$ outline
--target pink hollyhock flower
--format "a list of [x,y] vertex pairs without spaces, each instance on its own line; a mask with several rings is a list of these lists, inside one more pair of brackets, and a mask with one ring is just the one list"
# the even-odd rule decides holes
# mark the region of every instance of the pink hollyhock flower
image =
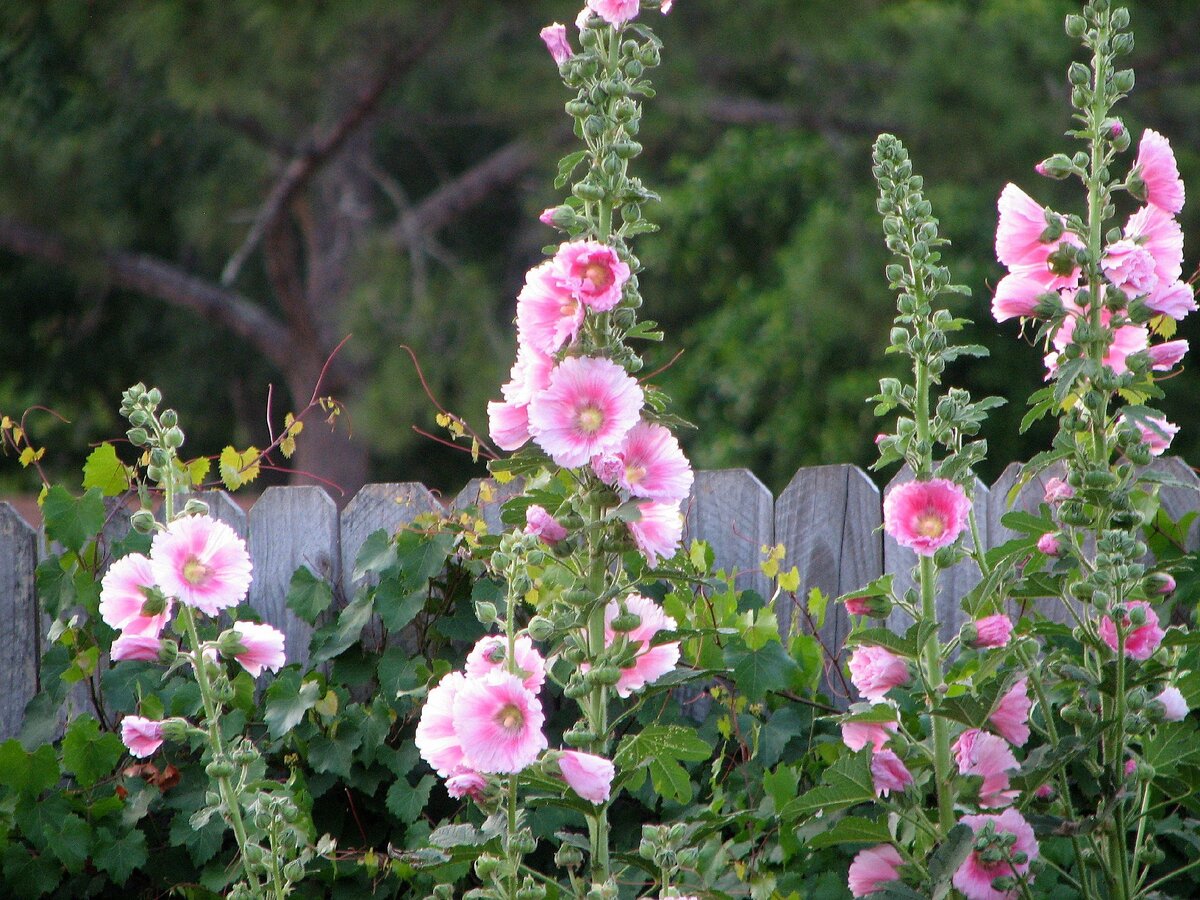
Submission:
[[456,800],[466,797],[476,800],[480,798],[486,790],[488,783],[487,778],[479,773],[467,768],[463,768],[445,780],[445,785],[448,795]]
[[1139,421],[1138,425],[1143,441],[1149,445],[1151,456],[1161,456],[1170,446],[1174,437],[1180,430],[1178,426],[1161,417],[1151,417],[1143,421]]
[[[999,216],[995,242],[996,255],[998,260],[1007,267],[1038,265],[1044,266],[1047,258],[1057,246],[1059,241],[1046,242],[1041,239],[1049,224],[1046,210],[1015,184],[1009,183],[1004,187],[998,201]],[[1061,223],[1063,217],[1054,214]]]
[[[480,679],[492,672],[507,672],[507,639],[503,636],[490,635],[480,639],[466,658],[465,673],[468,678]],[[515,660],[524,688],[536,694],[545,682],[545,660],[535,647],[529,636],[521,635],[515,639]]]
[[1019,795],[1019,791],[1010,788],[1009,773],[1018,769],[1018,763],[1005,739],[973,727],[963,732],[953,746],[954,755],[961,775],[980,776],[982,780],[979,790],[979,805],[986,808],[995,808],[1009,805]]
[[1140,209],[1130,216],[1124,231],[1125,237],[1141,246],[1154,259],[1154,273],[1161,287],[1171,286],[1180,279],[1182,273],[1183,253],[1183,235],[1181,227],[1170,215],[1153,204]]
[[1016,840],[1009,850],[1006,858],[996,862],[985,861],[979,849],[974,849],[957,870],[952,880],[953,886],[969,900],[1010,900],[1018,895],[1017,889],[1002,891],[992,888],[992,881],[1003,876],[1024,877],[1028,872],[1032,861],[1038,859],[1039,849],[1033,830],[1020,813],[1014,809],[1007,809],[997,815],[987,814],[962,816],[961,822],[970,826],[977,836],[989,823],[997,836],[1013,835]]
[[1037,550],[1047,556],[1054,557],[1060,556],[1062,552],[1061,542],[1055,533],[1046,533],[1039,538],[1036,544]]
[[453,727],[461,742],[467,764],[481,773],[511,774],[519,772],[535,761],[540,752],[548,746],[543,730],[544,716],[541,704],[535,695],[526,688],[519,677],[502,671],[493,671],[478,679],[466,679],[455,695],[452,716]]
[[[676,621],[651,599],[638,594],[629,594],[624,601],[624,607],[630,613],[638,616],[641,620],[638,626],[625,634],[630,644],[640,643],[632,667],[622,669],[616,688],[618,695],[625,698],[674,670],[680,658],[680,645],[677,641],[652,646],[651,642],[660,632],[674,632],[677,627]],[[610,601],[605,608],[605,646],[611,646],[616,639],[616,633],[611,626],[613,621],[620,613],[620,604],[616,601]]]
[[156,634],[135,634],[123,633],[116,638],[110,648],[110,660],[115,661],[127,660],[144,661],[159,661],[162,643],[160,637]]
[[873,702],[880,701],[893,688],[908,683],[910,676],[908,665],[905,660],[882,647],[869,645],[856,648],[852,654],[848,663],[852,682],[864,697]]
[[560,66],[573,56],[573,52],[568,41],[565,26],[559,23],[554,23],[543,28],[539,35],[556,64]]
[[587,7],[611,25],[619,26],[637,16],[639,9],[639,0],[587,0]]
[[611,761],[600,756],[582,752],[568,750],[563,752],[558,762],[561,773],[569,786],[582,798],[596,804],[607,802],[610,796],[611,784],[615,774],[615,767]]
[[417,725],[415,736],[415,744],[422,758],[443,778],[448,778],[464,768],[465,753],[453,723],[453,711],[455,698],[467,681],[461,672],[451,672],[430,690]]
[[662,0],[661,7],[661,11],[663,15],[668,14],[672,9],[674,0]]
[[844,744],[852,751],[857,752],[870,745],[874,751],[882,750],[892,734],[898,730],[898,723],[894,721],[881,723],[850,721],[841,724],[841,733]]
[[245,648],[244,652],[233,654],[238,663],[253,677],[258,677],[266,669],[274,672],[287,663],[284,649],[285,639],[283,633],[269,625],[251,622],[235,622],[230,629],[238,634],[238,642]]
[[[1157,649],[1165,635],[1165,631],[1160,627],[1158,617],[1151,604],[1146,601],[1136,600],[1125,604],[1128,609],[1141,609],[1145,616],[1145,623],[1139,626],[1133,627],[1128,615],[1124,618],[1123,628],[1126,632],[1124,650],[1126,656],[1142,661],[1149,659]],[[1117,629],[1111,616],[1106,616],[1100,621],[1099,634],[1102,640],[1116,653],[1119,645]]]
[[555,463],[566,468],[576,468],[596,455],[617,450],[632,427],[637,424],[644,398],[642,389],[622,367],[607,359],[587,357],[565,359],[553,371],[547,388],[532,398],[528,405],[529,427],[535,442],[552,457]]
[[659,501],[650,501],[637,504],[641,518],[628,522],[628,527],[636,545],[651,566],[656,565],[659,558],[668,559],[674,555],[682,539],[683,521],[678,504]]
[[[597,312],[610,311],[620,300],[623,288],[630,276],[629,266],[621,260],[613,248],[605,244],[594,241],[586,240],[565,243],[560,246],[553,260],[556,275],[562,285],[583,305]],[[637,2],[632,5],[636,14]]]
[[1046,484],[1044,498],[1045,502],[1052,504],[1074,497],[1074,489],[1062,478],[1055,477],[1049,479]]
[[163,744],[162,722],[134,715],[126,715],[121,722],[121,740],[131,754],[143,758],[151,755]]
[[544,543],[554,544],[566,538],[567,531],[544,507],[534,504],[527,508],[525,533],[538,536]]
[[1188,313],[1195,311],[1197,307],[1194,292],[1190,285],[1180,280],[1165,286],[1160,285],[1159,291],[1144,300],[1145,305],[1153,311],[1170,317],[1177,320],[1183,319]]
[[1158,287],[1158,280],[1154,258],[1145,248],[1130,240],[1124,239],[1111,244],[1106,250],[1101,262],[1101,268],[1111,284],[1131,298],[1149,295]]
[[1181,362],[1183,358],[1189,350],[1189,342],[1185,340],[1174,340],[1151,346],[1149,350],[1152,369],[1158,371],[1168,371]]
[[1186,700],[1179,689],[1173,686],[1169,686],[1153,699],[1164,706],[1164,720],[1168,722],[1177,722],[1185,719],[1189,711]]
[[208,516],[185,516],[172,522],[154,537],[150,555],[151,568],[157,584],[165,594],[208,615],[217,616],[221,609],[235,606],[245,598],[251,581],[252,564],[244,542],[229,526]]
[[693,472],[674,435],[663,425],[640,422],[629,431],[622,446],[613,455],[621,464],[617,472],[617,483],[633,496],[670,502],[678,502],[686,499],[690,492],[693,480]]
[[103,578],[99,604],[99,612],[104,622],[114,629],[130,634],[158,636],[171,615],[172,603],[168,598],[163,612],[149,616],[143,615],[143,608],[147,599],[146,591],[154,587],[155,581],[149,559],[141,554],[130,554],[113,563]]
[[1044,783],[1037,788],[1034,792],[1035,797],[1042,800],[1051,800],[1056,794],[1056,790],[1050,783]]
[[489,434],[498,447],[507,451],[516,451],[530,439],[527,404],[518,404],[511,401],[488,401],[487,410],[489,420]]
[[913,777],[900,758],[892,750],[884,749],[873,752],[870,764],[875,792],[878,796],[887,797],[892,791],[903,792],[907,786],[913,783]]
[[1009,617],[1003,614],[997,614],[979,619],[974,622],[977,636],[972,646],[976,648],[994,648],[1006,646],[1012,634],[1013,626]]
[[881,890],[889,882],[900,880],[899,870],[902,860],[897,850],[890,844],[882,844],[860,851],[854,858],[849,868],[848,877],[849,890],[855,898],[866,897]]
[[1136,772],[1138,767],[1137,762],[1133,757],[1126,760],[1124,767],[1124,772],[1127,777],[1133,776]]
[[[1135,353],[1145,351],[1149,344],[1149,332],[1145,327],[1128,325],[1115,328],[1112,344],[1108,348],[1104,361],[1116,374],[1123,374],[1127,369],[1127,357]],[[1064,321],[1053,337],[1053,344],[1060,352],[1065,350],[1072,341],[1077,318],[1082,318],[1087,316],[1072,300],[1068,300],[1065,304],[1068,313]],[[1052,372],[1057,370],[1057,353],[1047,357],[1048,368]],[[1106,327],[1111,322],[1112,312],[1106,308],[1101,313],[1102,322]]]
[[502,450],[513,451],[524,445],[530,438],[528,414],[528,404],[532,398],[547,387],[554,367],[553,357],[520,343],[516,360],[510,372],[510,381],[501,387],[504,401],[493,401],[488,403],[489,432],[493,440]]
[[552,259],[528,271],[525,284],[518,296],[516,318],[519,343],[543,354],[553,354],[576,339],[585,317],[584,305],[563,282]]
[[1180,177],[1176,161],[1168,139],[1157,132],[1147,129],[1141,138],[1136,164],[1139,176],[1146,186],[1148,202],[1169,214],[1177,214],[1182,210],[1185,199],[1184,183]]
[[870,614],[871,606],[869,597],[856,597],[846,600],[845,605],[847,613],[853,615],[866,616]]
[[900,545],[914,550],[918,555],[931,556],[939,549],[954,542],[967,526],[971,503],[960,486],[947,479],[936,478],[928,481],[911,481],[893,487],[884,499],[884,528]]
[[1053,292],[1047,286],[1041,267],[1022,266],[1017,268],[1002,278],[997,285],[993,298],[991,308],[994,319],[999,323],[1014,318],[1025,318],[1035,316],[1041,295]]
[[996,708],[989,717],[988,721],[995,730],[1010,743],[1019,747],[1026,743],[1030,735],[1028,720],[1031,704],[1027,686],[1027,678],[1021,677],[1001,699]]

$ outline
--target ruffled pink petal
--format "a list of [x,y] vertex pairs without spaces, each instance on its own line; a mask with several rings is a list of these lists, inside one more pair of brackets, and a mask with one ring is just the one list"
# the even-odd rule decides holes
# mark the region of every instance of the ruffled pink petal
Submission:
[[1172,149],[1167,138],[1155,131],[1148,129],[1142,135],[1136,164],[1141,178],[1146,187],[1148,202],[1170,214],[1177,214],[1182,210],[1185,200],[1185,190]]

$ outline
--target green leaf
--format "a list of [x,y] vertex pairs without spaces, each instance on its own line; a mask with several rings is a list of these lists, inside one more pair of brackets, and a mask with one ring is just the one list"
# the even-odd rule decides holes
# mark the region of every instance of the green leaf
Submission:
[[866,843],[875,844],[888,842],[892,840],[886,817],[874,820],[853,816],[848,816],[838,820],[830,827],[811,838],[807,845],[813,850],[845,843]]
[[738,690],[751,702],[762,701],[768,692],[786,690],[791,684],[793,676],[799,671],[798,665],[778,642],[772,642],[757,650],[741,649],[732,644],[727,646],[724,654],[726,663],[733,670],[734,680]]
[[395,555],[388,533],[382,528],[371,533],[363,543],[357,555],[352,576],[352,581],[357,581],[369,574],[377,574],[385,569],[395,561]]
[[415,589],[408,589],[405,579],[398,577],[384,577],[374,593],[375,606],[386,628],[393,632],[399,631],[409,624],[423,608],[428,597],[427,587],[423,584]]
[[192,827],[191,812],[187,810],[181,810],[172,819],[170,830],[171,845],[184,847],[195,866],[202,866],[214,857],[221,848],[225,840],[226,826],[223,819],[217,815],[211,818],[199,828]]
[[435,847],[443,849],[466,846],[475,846],[485,843],[486,839],[473,825],[469,824],[443,825],[433,831],[427,839],[429,844]]
[[913,642],[886,629],[880,628],[870,628],[853,632],[846,638],[846,646],[853,647],[867,645],[880,646],[906,658],[915,659],[917,655]]
[[792,821],[821,812],[825,815],[863,803],[875,801],[874,781],[870,770],[870,749],[857,753],[840,757],[825,773],[821,784],[788,804],[779,814],[784,821]]
[[125,492],[130,486],[129,470],[119,461],[114,445],[106,442],[99,445],[88,455],[83,468],[83,480],[82,485],[84,489],[97,488],[105,498],[118,496]]
[[89,856],[90,848],[91,829],[88,823],[74,813],[70,813],[61,822],[55,833],[55,839],[49,843],[50,850],[70,873],[74,874],[80,872]]
[[36,898],[52,891],[57,887],[62,877],[62,868],[49,856],[33,856],[23,844],[14,842],[5,849],[3,856],[4,884],[11,897]]
[[329,772],[345,778],[349,777],[355,751],[362,743],[362,733],[358,728],[343,729],[331,737],[319,733],[309,741],[308,752],[308,761],[315,772]]
[[97,868],[109,874],[116,883],[123,885],[135,869],[144,866],[148,859],[145,837],[141,831],[135,828],[118,837],[114,837],[108,829],[100,828],[97,832],[96,849],[92,858]]
[[930,857],[928,867],[931,885],[931,897],[935,900],[940,900],[949,893],[953,876],[971,851],[974,839],[974,833],[971,827],[960,823],[951,828],[942,844]]
[[1158,726],[1153,736],[1143,741],[1142,755],[1146,762],[1153,766],[1157,774],[1164,775],[1173,773],[1184,765],[1195,765],[1200,762],[1200,736],[1194,723],[1188,720],[1176,723],[1165,723]]
[[315,632],[310,645],[310,665],[317,665],[337,656],[359,640],[362,630],[370,619],[374,609],[371,594],[367,593],[348,604],[341,612],[336,620]]
[[650,773],[655,791],[664,797],[682,803],[688,802],[692,795],[691,778],[678,761],[705,761],[712,755],[712,748],[691,729],[680,726],[650,725],[637,735],[630,735],[623,739],[614,758],[615,764],[621,772],[631,772],[644,765]]
[[57,785],[60,775],[57,757],[53,747],[47,744],[40,747],[32,753],[26,751],[16,739],[9,739],[0,745],[0,784],[29,797],[36,797]]
[[424,586],[427,581],[441,572],[456,543],[457,536],[449,532],[438,532],[431,535],[414,531],[403,531],[396,538],[396,566],[403,574],[404,580],[411,591]]
[[581,150],[572,153],[561,159],[559,163],[556,177],[554,183],[556,189],[564,187],[572,175],[575,170],[587,155],[588,150]]
[[47,536],[69,550],[78,553],[86,543],[99,533],[105,521],[105,510],[101,491],[97,488],[91,488],[80,498],[76,498],[60,485],[55,485],[49,489],[42,507]]
[[431,790],[436,781],[435,776],[426,774],[415,787],[409,784],[406,779],[401,778],[394,782],[387,792],[386,803],[388,810],[398,819],[406,824],[411,824],[419,818],[428,801]]
[[279,739],[297,725],[303,718],[305,713],[314,706],[318,699],[320,688],[316,681],[301,682],[301,676],[297,669],[288,666],[272,682],[264,694],[264,719],[271,737]]
[[102,778],[112,773],[124,750],[121,740],[113,733],[101,733],[98,722],[90,716],[79,716],[72,721],[63,740],[62,749],[63,767],[75,776],[77,782],[83,787],[91,787]]
[[315,625],[318,618],[332,603],[333,595],[329,584],[316,576],[306,567],[302,566],[292,575],[286,597],[286,605],[304,621],[311,625]]

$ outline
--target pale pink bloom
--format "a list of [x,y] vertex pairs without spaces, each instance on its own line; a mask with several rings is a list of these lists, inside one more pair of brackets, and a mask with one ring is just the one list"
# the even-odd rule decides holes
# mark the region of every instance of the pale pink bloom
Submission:
[[877,795],[884,797],[889,796],[892,791],[903,792],[907,786],[913,783],[913,776],[898,756],[892,750],[884,749],[873,752],[870,763],[874,788]]
[[639,0],[587,0],[587,7],[611,25],[619,26],[637,16],[639,9]]
[[568,750],[563,752],[558,762],[561,773],[569,786],[582,798],[596,804],[604,803],[609,799],[612,781],[615,776],[615,767],[611,761],[600,756],[577,751]]
[[[1109,347],[1103,361],[1117,374],[1122,374],[1127,371],[1127,357],[1135,353],[1145,351],[1149,344],[1149,333],[1146,327],[1127,325],[1115,328],[1112,343]],[[1077,318],[1085,318],[1086,314],[1071,299],[1065,303],[1067,314],[1064,321],[1053,337],[1053,344],[1060,352],[1066,349],[1072,342]],[[1102,324],[1108,327],[1112,316],[1111,311],[1106,308],[1101,311]],[[1048,365],[1052,373],[1057,370],[1057,355],[1051,354],[1056,357],[1052,363],[1048,357]]]
[[238,642],[245,648],[245,652],[234,654],[234,658],[253,677],[258,677],[264,669],[275,671],[287,663],[284,648],[285,640],[283,633],[269,625],[251,622],[235,622],[230,628],[238,634]]
[[465,797],[469,797],[474,800],[482,796],[488,785],[488,779],[479,773],[465,767],[446,779],[445,784],[448,795],[456,800]]
[[1030,863],[1038,858],[1039,848],[1032,828],[1016,809],[1007,809],[999,814],[964,815],[960,820],[977,834],[990,822],[997,835],[1012,834],[1016,839],[1007,858],[996,862],[986,862],[980,855],[981,851],[973,849],[955,873],[952,883],[968,900],[1010,900],[1018,895],[1018,890],[1000,891],[992,887],[992,881],[1001,876],[1025,876],[1029,871]]
[[1140,178],[1146,186],[1148,202],[1168,213],[1177,214],[1181,211],[1185,200],[1185,190],[1172,149],[1167,138],[1148,128],[1141,138],[1136,164]]
[[583,31],[587,25],[592,13],[592,11],[589,6],[585,5],[577,16],[574,24],[579,31]]
[[[1142,661],[1149,659],[1157,649],[1165,635],[1165,631],[1160,627],[1158,616],[1149,602],[1138,600],[1125,603],[1128,609],[1141,608],[1145,615],[1145,624],[1133,627],[1128,616],[1125,617],[1123,625],[1126,632],[1124,648],[1125,656]],[[1104,616],[1099,624],[1099,636],[1115,653],[1118,649],[1119,643],[1117,628],[1111,616]]]
[[848,721],[841,724],[841,733],[843,741],[850,750],[857,752],[870,745],[874,751],[882,750],[892,734],[898,730],[898,723],[894,721],[881,723],[853,721]]
[[502,671],[494,671],[481,678],[464,680],[453,699],[452,723],[465,755],[465,764],[481,773],[510,774],[519,772],[529,766],[548,745],[543,730],[544,716],[541,704],[535,695],[525,687],[519,677]]
[[143,661],[156,661],[160,659],[161,641],[160,636],[153,634],[136,634],[122,633],[114,641],[110,649],[110,659],[114,661],[128,660]]
[[154,537],[150,555],[151,567],[157,584],[165,594],[208,615],[217,616],[221,609],[235,606],[245,598],[251,581],[251,561],[244,542],[227,524],[207,516],[185,516],[172,522]]
[[1178,321],[1197,309],[1197,305],[1192,287],[1184,281],[1177,281],[1164,286],[1160,285],[1159,291],[1144,300],[1145,305],[1154,312],[1166,315]]
[[1174,340],[1151,346],[1149,350],[1152,369],[1158,371],[1168,371],[1181,362],[1183,358],[1189,350],[1189,342],[1185,340]]
[[147,598],[145,591],[153,587],[155,582],[149,559],[141,554],[129,554],[113,563],[103,578],[99,604],[99,612],[104,622],[113,628],[131,634],[158,636],[171,615],[172,603],[168,598],[163,612],[150,616],[143,615],[142,610]]
[[577,336],[585,318],[584,304],[564,284],[555,263],[552,259],[528,271],[525,284],[518,296],[516,316],[519,343],[543,354],[552,354],[574,341]]
[[488,401],[487,410],[489,421],[489,434],[497,446],[506,451],[515,451],[525,444],[530,438],[527,404],[508,401]]
[[1039,538],[1036,545],[1037,550],[1047,556],[1054,557],[1060,556],[1062,552],[1062,546],[1057,534],[1053,533],[1046,533]]
[[528,406],[529,428],[534,440],[558,465],[568,468],[578,467],[596,455],[617,450],[628,432],[638,422],[644,397],[641,387],[621,366],[605,358],[579,357],[566,359],[553,370],[548,388],[533,397]]
[[614,486],[618,484],[624,469],[621,459],[615,453],[607,453],[593,457],[590,464],[593,471],[599,479],[607,485]]
[[889,882],[899,880],[899,868],[903,861],[895,847],[888,844],[881,844],[860,851],[851,862],[848,873],[848,883],[849,889],[855,898],[866,897],[881,890]]
[[682,539],[683,519],[678,503],[671,503],[659,501],[646,501],[638,504],[640,519],[628,522],[628,527],[636,545],[651,566],[656,565],[659,558],[669,559],[674,555]]
[[121,740],[132,755],[144,758],[153,754],[163,744],[162,722],[134,715],[126,715],[121,722]]
[[[673,671],[680,658],[680,644],[676,642],[662,643],[652,647],[651,642],[660,632],[674,632],[677,627],[676,621],[651,599],[638,594],[629,594],[624,601],[625,610],[641,618],[640,624],[632,630],[625,633],[630,644],[639,643],[633,665],[622,669],[616,688],[618,695],[624,698]],[[605,608],[605,646],[612,646],[617,636],[610,623],[620,614],[620,604],[616,601],[610,601]]]
[[[553,260],[556,276],[564,287],[583,305],[597,312],[609,311],[620,301],[623,288],[631,274],[628,264],[622,261],[612,247],[595,241],[586,240],[565,243],[560,246]],[[638,5],[634,2],[634,13]]]
[[567,537],[567,531],[545,508],[539,505],[534,504],[526,509],[526,522],[525,533],[538,536],[544,543],[551,544],[557,543]]
[[689,495],[693,480],[693,472],[674,435],[663,425],[640,422],[629,431],[622,446],[613,455],[621,463],[616,482],[633,496],[672,502],[682,501]]
[[893,688],[908,683],[910,676],[907,661],[882,647],[869,645],[856,648],[850,658],[848,665],[852,682],[864,697],[873,702],[880,701]]
[[465,756],[462,745],[453,723],[453,710],[455,697],[467,680],[461,672],[451,672],[430,690],[417,725],[414,742],[422,758],[443,778],[447,778],[461,770],[464,765]]
[[1048,480],[1046,484],[1044,498],[1045,502],[1052,504],[1074,497],[1074,490],[1063,478],[1053,477]]
[[549,385],[555,362],[552,356],[537,350],[525,344],[519,344],[516,359],[510,371],[510,380],[501,389],[503,397],[507,400],[520,404],[526,404]]
[[990,724],[1002,737],[1018,748],[1026,743],[1030,735],[1028,720],[1031,704],[1027,686],[1028,679],[1022,676],[1001,699],[987,720]]
[[1153,292],[1159,286],[1154,257],[1144,248],[1131,240],[1123,239],[1108,246],[1101,261],[1101,268],[1111,284],[1131,298],[1146,296]]
[[977,636],[972,646],[976,648],[994,648],[1006,646],[1009,641],[1013,628],[1010,618],[1003,614],[997,614],[979,619],[974,622]]
[[1151,417],[1143,421],[1139,421],[1138,425],[1143,441],[1149,445],[1151,455],[1160,456],[1170,447],[1174,437],[1180,430],[1178,426],[1161,417]]
[[1131,215],[1124,230],[1125,237],[1142,246],[1154,259],[1154,272],[1160,286],[1170,286],[1179,280],[1182,273],[1183,253],[1183,234],[1180,225],[1166,212],[1153,204],[1140,209]]
[[1018,769],[1018,763],[1007,742],[1002,738],[973,727],[963,732],[952,747],[960,774],[981,777],[982,781],[979,790],[979,805],[986,808],[1007,806],[1019,795],[1019,791],[1010,788],[1009,773]]
[[554,226],[554,215],[556,212],[558,207],[547,207],[539,216],[539,222],[548,226]]
[[674,0],[662,0],[661,7],[661,13],[664,15],[668,14],[672,9]]
[[1170,722],[1177,722],[1185,719],[1189,711],[1186,700],[1180,690],[1173,686],[1169,686],[1153,699],[1164,706],[1164,720]]
[[919,555],[931,556],[939,549],[953,543],[967,527],[971,504],[963,489],[952,481],[941,477],[926,481],[912,481],[897,485],[888,492],[883,504],[885,529],[902,546],[912,549]]
[[[479,679],[494,671],[507,672],[507,640],[505,636],[490,635],[480,639],[468,655],[465,664],[465,673],[468,678]],[[536,694],[545,682],[545,660],[534,646],[532,640],[525,634],[515,639],[515,660],[519,675],[525,688]]]
[[1023,266],[1016,269],[1003,277],[997,285],[993,298],[991,308],[994,319],[998,322],[1020,317],[1025,318],[1035,316],[1040,297],[1050,291],[1042,274],[1044,267],[1035,267]]
[[1058,242],[1042,242],[1042,235],[1049,225],[1045,209],[1015,184],[1009,183],[1004,187],[998,201],[998,222],[995,242],[996,258],[1010,269],[1016,266],[1038,264],[1042,266]]
[[565,26],[559,23],[554,23],[543,28],[539,35],[556,64],[560,66],[572,56],[573,52],[567,38]]

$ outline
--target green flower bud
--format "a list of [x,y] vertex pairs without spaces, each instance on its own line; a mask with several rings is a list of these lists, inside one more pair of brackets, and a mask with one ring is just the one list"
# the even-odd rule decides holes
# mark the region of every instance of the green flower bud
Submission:
[[[1133,51],[1135,44],[1133,33],[1124,33],[1114,36],[1112,43],[1112,49],[1115,55],[1128,55]],[[1127,12],[1127,10],[1121,9],[1117,12]]]
[[[1135,76],[1133,70],[1129,69],[1116,71],[1112,76],[1111,81],[1113,89],[1120,93],[1128,93],[1133,89],[1135,82]],[[1132,37],[1130,41],[1132,46]]]
[[1065,179],[1076,171],[1071,161],[1065,154],[1059,153],[1044,160],[1035,167],[1038,172],[1044,176],[1059,180]]
[[621,671],[618,667],[610,665],[602,665],[589,670],[584,676],[585,681],[593,685],[610,686],[615,686],[621,678]]
[[534,852],[537,846],[537,842],[533,834],[526,829],[522,829],[512,836],[512,846],[516,852],[522,855],[528,855]]
[[297,883],[303,880],[305,873],[305,868],[303,863],[299,860],[292,860],[283,866],[283,875],[286,881],[290,883]]
[[570,699],[580,699],[588,694],[591,689],[591,685],[573,676],[564,689],[564,695]]
[[477,858],[474,865],[476,875],[482,880],[487,881],[495,872],[501,862],[499,858],[493,855],[485,854]]
[[584,201],[597,202],[604,200],[606,193],[603,187],[591,182],[584,181],[575,184],[572,188],[572,193]]
[[496,607],[491,601],[476,601],[474,605],[475,615],[480,623],[486,626],[491,624],[496,621],[498,615]]
[[552,620],[544,616],[537,615],[531,619],[526,629],[529,636],[532,640],[542,642],[550,640],[555,631],[555,626]]
[[154,515],[149,509],[141,509],[134,512],[130,518],[130,525],[138,534],[148,534],[155,528],[155,520]]
[[183,445],[185,440],[185,436],[182,430],[177,427],[171,427],[165,432],[163,438],[164,443],[169,447],[173,449],[177,449]]
[[555,853],[554,863],[561,868],[568,869],[573,869],[583,864],[583,853],[579,848],[563,843]]
[[217,779],[230,777],[235,773],[236,769],[232,762],[224,758],[218,758],[209,763],[206,767],[205,772],[212,778]]
[[134,446],[145,446],[149,439],[149,435],[145,429],[141,427],[135,427],[128,430],[126,433],[128,439]]
[[634,613],[626,612],[614,617],[610,624],[610,626],[614,632],[625,633],[633,631],[641,625],[641,617]]

